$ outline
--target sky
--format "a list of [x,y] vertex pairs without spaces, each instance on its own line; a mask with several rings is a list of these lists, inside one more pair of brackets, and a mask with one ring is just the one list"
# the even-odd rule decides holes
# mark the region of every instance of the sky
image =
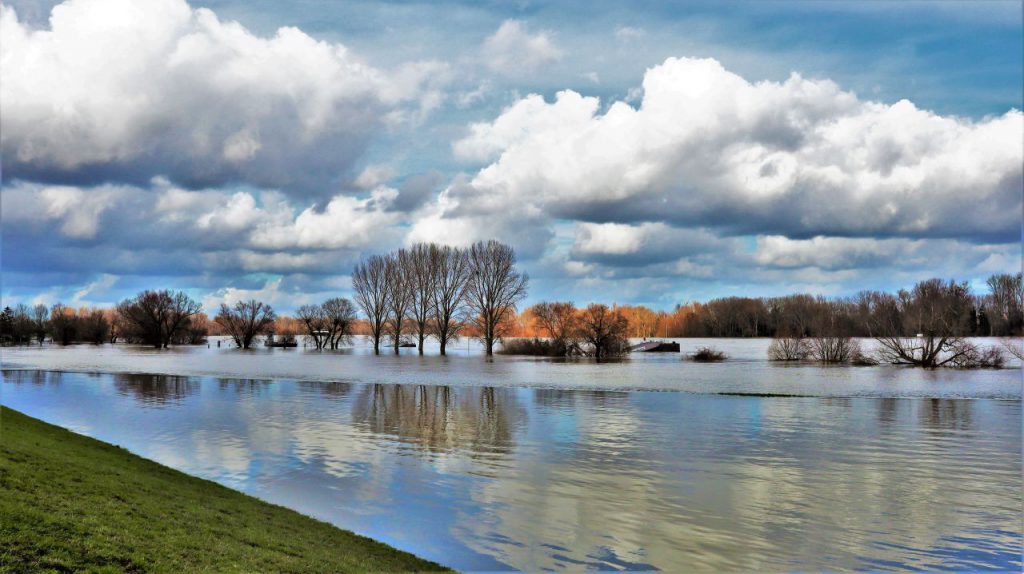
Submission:
[[0,12],[0,151],[2,155],[0,291],[3,303],[109,305],[147,288],[184,289],[213,311],[219,303],[258,297],[286,314],[303,304],[351,294],[350,271],[359,258],[423,241],[462,245],[493,238],[512,244],[530,280],[529,303],[545,300],[639,304],[667,310],[679,303],[736,295],[769,296],[801,292],[843,297],[865,289],[895,290],[934,276],[967,280],[980,292],[989,274],[1020,272],[1024,184],[1024,35],[1021,2],[551,2],[378,2],[117,0],[5,1]]

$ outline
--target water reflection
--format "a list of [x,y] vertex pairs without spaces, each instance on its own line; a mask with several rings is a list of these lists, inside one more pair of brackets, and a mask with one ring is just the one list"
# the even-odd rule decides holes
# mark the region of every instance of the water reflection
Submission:
[[448,451],[454,449],[463,449],[472,454],[509,452],[514,446],[514,427],[525,424],[526,412],[519,404],[514,390],[489,387],[454,390],[447,386],[373,384],[360,386],[352,401],[352,423],[372,433],[393,436],[427,451]]
[[136,374],[113,374],[112,378],[114,387],[119,394],[132,397],[148,406],[163,406],[171,402],[179,401],[197,392],[200,384],[194,378],[162,375]]
[[286,380],[100,376],[4,371],[3,404],[121,445],[138,453],[465,570],[558,569],[713,571],[896,569],[1020,570],[1021,563],[1021,401],[999,400],[739,397],[678,393],[382,384],[295,382]]
[[271,388],[273,381],[266,379],[228,378],[218,378],[217,381],[221,390],[227,391],[231,391],[238,394],[249,395],[256,395],[264,393]]

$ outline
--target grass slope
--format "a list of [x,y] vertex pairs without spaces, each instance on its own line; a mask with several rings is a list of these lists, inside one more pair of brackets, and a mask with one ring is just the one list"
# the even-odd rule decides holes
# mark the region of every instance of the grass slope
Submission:
[[0,406],[0,572],[290,572],[439,571],[442,567],[391,547],[208,481],[193,477],[132,454],[120,448],[54,426]]

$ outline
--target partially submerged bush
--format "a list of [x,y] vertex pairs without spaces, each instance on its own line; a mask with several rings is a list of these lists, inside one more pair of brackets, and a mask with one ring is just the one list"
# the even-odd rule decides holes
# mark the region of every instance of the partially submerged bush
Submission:
[[849,337],[826,337],[815,337],[810,340],[809,347],[809,357],[816,361],[824,363],[843,363],[850,362],[856,355],[862,355],[860,348],[859,342]]
[[700,348],[692,354],[688,355],[688,357],[691,361],[698,362],[719,362],[727,360],[727,355],[721,351],[712,347],[705,346]]
[[1006,359],[1003,349],[994,346],[992,347],[984,348],[966,341],[960,341],[954,352],[955,353],[948,363],[952,368],[969,369],[979,369],[983,368],[1000,369],[1005,365]]
[[869,355],[865,354],[859,349],[851,356],[849,363],[854,366],[875,366],[879,364],[879,361],[875,358]]
[[536,338],[503,338],[499,354],[514,355],[560,357],[577,355],[581,354],[578,345],[561,340],[549,339],[541,339]]
[[772,341],[768,348],[768,356],[770,361],[797,361],[806,359],[810,351],[806,339],[797,337],[775,337]]

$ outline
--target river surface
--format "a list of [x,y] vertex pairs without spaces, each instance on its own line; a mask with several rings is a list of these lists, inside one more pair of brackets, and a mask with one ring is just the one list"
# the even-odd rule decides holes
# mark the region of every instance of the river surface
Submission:
[[[674,355],[645,356],[610,364],[496,358],[488,362],[471,350],[447,359],[409,355],[373,357],[360,348],[336,354],[196,348],[158,352],[126,347],[4,350],[0,403],[33,416],[126,448],[142,456],[277,503],[462,570],[555,569],[703,571],[766,571],[880,569],[1020,570],[1022,545],[1021,370],[927,373],[889,367],[824,369],[812,366],[778,367],[760,359],[750,341],[714,342],[733,356],[721,365],[694,365]],[[721,393],[814,394],[810,396],[740,396]],[[179,376],[147,374],[165,368]]]

